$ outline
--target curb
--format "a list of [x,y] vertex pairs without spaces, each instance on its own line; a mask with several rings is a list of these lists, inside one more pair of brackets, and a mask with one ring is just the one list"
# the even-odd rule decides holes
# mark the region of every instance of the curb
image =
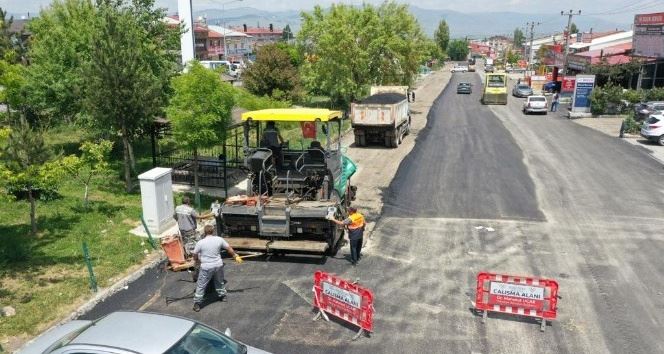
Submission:
[[137,270],[111,285],[107,288],[100,289],[94,297],[62,319],[47,329],[42,331],[33,338],[22,345],[16,352],[20,351],[25,347],[31,343],[42,334],[53,329],[54,328],[69,322],[83,315],[94,308],[95,306],[109,298],[111,296],[123,290],[127,286],[145,274],[147,270],[157,265],[166,259],[164,252],[158,249],[158,256],[153,260],[142,266]]

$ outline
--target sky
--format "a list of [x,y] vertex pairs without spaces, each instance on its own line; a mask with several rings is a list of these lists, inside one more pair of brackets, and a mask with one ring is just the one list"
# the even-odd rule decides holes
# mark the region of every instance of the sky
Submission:
[[[582,10],[582,13],[591,14],[614,21],[625,22],[631,22],[635,13],[664,12],[664,0],[560,0],[556,1],[546,0],[482,0],[460,1],[420,0],[418,1],[400,1],[423,8],[434,9],[445,9],[466,12],[505,11],[527,13],[541,13],[556,14],[563,10]],[[267,10],[304,10],[311,9],[315,4],[327,6],[333,3],[342,3],[358,5],[362,4],[363,0],[347,0],[341,1],[319,0],[290,0],[286,1],[266,0],[242,0],[228,4],[225,8],[238,7],[252,7]],[[40,8],[49,4],[51,0],[0,0],[0,6],[13,14],[37,13]],[[227,4],[228,0],[193,0],[194,10],[202,10],[216,8],[221,8],[222,2]],[[170,12],[177,12],[177,0],[156,0],[159,6],[167,7]],[[378,4],[383,0],[366,0],[363,2]]]

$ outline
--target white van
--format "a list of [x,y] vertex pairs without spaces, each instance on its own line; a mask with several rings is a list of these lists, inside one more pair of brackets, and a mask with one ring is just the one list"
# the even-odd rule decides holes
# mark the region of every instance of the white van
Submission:
[[225,60],[208,60],[199,62],[206,68],[214,70],[220,67],[226,67],[226,73],[234,77],[239,77],[241,73],[241,69],[239,65],[230,62]]

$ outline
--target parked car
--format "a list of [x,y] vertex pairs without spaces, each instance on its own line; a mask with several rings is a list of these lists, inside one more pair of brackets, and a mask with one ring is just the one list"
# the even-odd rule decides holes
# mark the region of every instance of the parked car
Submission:
[[525,99],[523,106],[523,114],[536,113],[542,113],[547,114],[548,108],[547,100],[545,96],[537,95],[539,96],[530,96]]
[[641,121],[646,119],[652,115],[655,114],[664,112],[664,101],[651,101],[637,104],[634,106],[635,118],[636,120]]
[[465,82],[459,82],[457,86],[457,94],[471,94],[472,92],[472,87],[471,83]]
[[468,72],[468,66],[459,65],[455,65],[451,70],[452,73],[459,72]]
[[547,81],[543,86],[542,91],[548,93],[557,92],[561,92],[562,82],[558,81]]
[[492,73],[494,72],[494,68],[493,65],[485,65],[484,71],[488,73]]
[[644,121],[642,125],[640,134],[645,138],[658,144],[664,146],[664,114],[658,114],[652,115]]
[[526,84],[519,84],[515,85],[512,91],[512,95],[515,97],[526,97],[530,96],[534,94],[532,88]]
[[120,311],[112,313],[96,321],[75,320],[49,330],[19,350],[18,354],[31,354],[99,353],[111,354],[150,353],[179,354],[192,353],[208,354],[225,353],[238,353],[259,354],[267,352],[246,345],[231,338],[229,329],[224,334],[196,321],[180,317],[153,313]]

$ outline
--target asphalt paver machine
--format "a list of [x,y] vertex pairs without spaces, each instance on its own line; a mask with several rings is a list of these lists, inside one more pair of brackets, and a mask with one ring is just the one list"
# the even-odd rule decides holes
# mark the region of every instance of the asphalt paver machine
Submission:
[[[341,137],[343,114],[339,111],[305,108],[301,109],[272,109],[246,112],[242,114],[244,129],[244,165],[247,170],[247,195],[228,197],[221,208],[224,226],[224,236],[234,249],[263,252],[271,254],[300,253],[329,255],[335,253],[343,236],[343,230],[326,218],[333,215],[338,218],[347,217],[347,208],[355,197],[356,188],[349,182],[356,169],[356,164],[342,152]],[[283,141],[282,136],[285,132],[290,134],[297,132],[299,143]]]

